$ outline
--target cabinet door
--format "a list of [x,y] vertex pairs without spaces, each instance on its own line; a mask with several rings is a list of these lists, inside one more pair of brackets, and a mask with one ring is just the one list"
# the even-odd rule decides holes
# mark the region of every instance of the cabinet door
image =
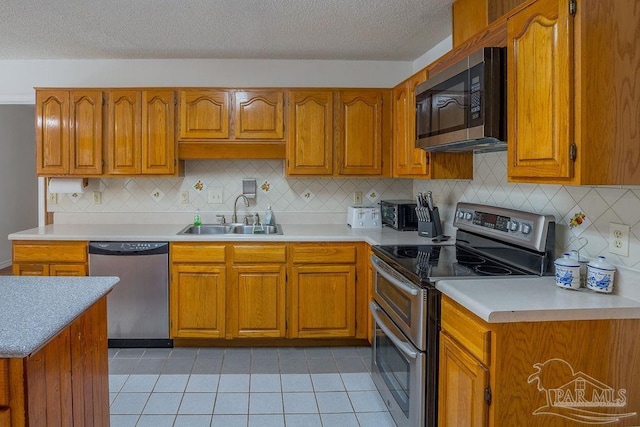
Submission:
[[284,92],[280,91],[237,91],[234,96],[235,100],[234,107],[234,135],[236,139],[283,139],[284,135]]
[[440,333],[439,390],[438,425],[442,427],[454,426],[459,427],[483,427],[488,426],[488,406],[485,400],[485,390],[489,384],[489,374],[487,369],[477,360],[445,334]]
[[170,326],[171,338],[225,338],[225,301],[226,269],[224,265],[189,264],[174,264],[172,267],[170,293],[170,307],[171,317]]
[[522,178],[536,178],[541,182],[572,178],[574,165],[570,157],[570,150],[573,139],[572,93],[573,69],[573,24],[567,3],[556,0],[542,0],[534,3],[509,19],[507,24],[508,96],[508,177],[516,180]]
[[282,265],[245,265],[233,267],[233,276],[229,312],[231,316],[230,323],[232,337],[251,337],[258,338],[271,337],[280,338],[285,337],[286,330],[285,325],[285,313],[286,301],[285,296],[286,274],[286,266]]
[[87,276],[87,269],[85,264],[51,264],[49,267],[49,276]]
[[181,90],[179,96],[180,126],[180,139],[229,139],[230,101],[230,95],[228,91],[216,90]]
[[170,90],[144,90],[142,96],[142,174],[173,174],[175,170],[175,154],[176,146],[174,129],[175,111],[174,92]]
[[423,150],[415,148],[415,89],[417,85],[425,81],[427,76],[426,70],[422,70],[393,89],[393,131],[394,153],[394,176],[398,177],[409,176],[417,176],[423,178],[429,178],[427,164],[427,153]]
[[49,276],[49,264],[43,263],[14,263],[12,267],[12,274],[16,276]]
[[141,91],[135,90],[113,90],[108,92],[108,114],[107,123],[108,145],[107,153],[108,159],[107,174],[119,174],[136,175],[141,173],[141,150],[142,144],[141,125]]
[[62,90],[58,91],[54,90],[49,91],[37,90],[36,95],[36,152],[37,162],[36,171],[38,175],[47,175],[68,174],[69,168],[69,92]]
[[70,140],[70,160],[69,175],[98,175],[102,173],[102,122],[103,118],[102,109],[102,92],[93,90],[75,90],[70,92],[69,136]]
[[291,318],[290,337],[295,338],[322,338],[355,337],[356,323],[355,303],[356,293],[356,265],[299,265],[292,268],[292,277],[290,313]]
[[337,166],[339,175],[381,175],[383,171],[382,156],[383,135],[382,137],[383,126],[382,95],[380,91],[342,91],[338,94],[336,117],[336,132],[338,136],[337,145]]
[[290,96],[289,112],[290,122],[289,138],[287,142],[287,175],[333,175],[333,93],[329,91],[291,91]]

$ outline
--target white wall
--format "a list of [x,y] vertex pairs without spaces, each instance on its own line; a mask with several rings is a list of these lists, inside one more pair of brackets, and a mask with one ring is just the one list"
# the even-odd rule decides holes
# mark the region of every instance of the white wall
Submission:
[[412,73],[412,62],[371,61],[270,60],[1,60],[0,65],[0,104],[34,103],[34,87],[110,87],[157,86],[284,87],[392,87]]
[[0,269],[11,264],[11,242],[5,237],[13,232],[38,226],[38,189],[35,168],[35,152],[34,107],[30,105],[0,105]]

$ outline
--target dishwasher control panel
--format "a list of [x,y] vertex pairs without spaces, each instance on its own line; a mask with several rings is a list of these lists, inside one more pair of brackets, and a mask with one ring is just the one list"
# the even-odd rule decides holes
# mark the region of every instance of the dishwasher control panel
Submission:
[[154,253],[167,253],[169,244],[166,242],[89,242],[89,253],[97,254],[98,253],[106,254],[121,253],[145,253],[149,254]]

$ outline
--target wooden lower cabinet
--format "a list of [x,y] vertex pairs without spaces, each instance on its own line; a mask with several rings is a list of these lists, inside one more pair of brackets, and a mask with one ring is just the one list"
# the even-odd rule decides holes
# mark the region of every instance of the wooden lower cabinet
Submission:
[[255,244],[234,245],[231,250],[231,259],[232,265],[230,269],[228,307],[228,323],[227,336],[231,338],[284,338],[286,334],[286,266],[287,244],[273,244],[257,243]]
[[38,351],[25,358],[0,359],[0,427],[45,426],[109,426],[109,401],[106,297],[103,297]]
[[487,323],[444,295],[442,305],[439,380],[439,426],[501,427],[506,426],[550,427],[572,427],[589,424],[603,424],[628,427],[637,426],[640,418],[640,350],[636,340],[640,333],[640,319],[620,319]]
[[87,242],[68,241],[13,241],[13,262],[12,271],[13,275],[22,276],[86,276],[88,269],[88,261]]

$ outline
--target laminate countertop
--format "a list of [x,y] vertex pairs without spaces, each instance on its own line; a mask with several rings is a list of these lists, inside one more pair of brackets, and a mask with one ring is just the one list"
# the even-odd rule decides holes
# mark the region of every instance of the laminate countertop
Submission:
[[483,320],[490,323],[558,321],[608,319],[640,319],[640,302],[620,295],[599,293],[583,288],[576,290],[563,289],[555,285],[555,278],[547,276],[532,278],[501,278],[453,280],[443,280],[436,282],[436,288],[446,295],[466,308]]
[[68,325],[113,288],[120,279],[116,277],[44,277],[0,276],[0,358],[23,358],[35,352],[62,331]]
[[[282,224],[283,235],[267,235],[261,234],[249,235],[227,234],[193,235],[177,235],[186,225],[166,224],[53,224],[45,226],[12,233],[8,236],[9,240],[74,240],[97,241],[226,241],[230,242],[239,241],[246,242],[250,241],[289,242],[340,242],[363,241],[372,245],[405,245],[432,244],[431,238],[419,236],[417,231],[397,231],[385,227],[380,230],[376,229],[353,229],[345,225],[331,224]],[[453,238],[443,244],[454,244]]]

